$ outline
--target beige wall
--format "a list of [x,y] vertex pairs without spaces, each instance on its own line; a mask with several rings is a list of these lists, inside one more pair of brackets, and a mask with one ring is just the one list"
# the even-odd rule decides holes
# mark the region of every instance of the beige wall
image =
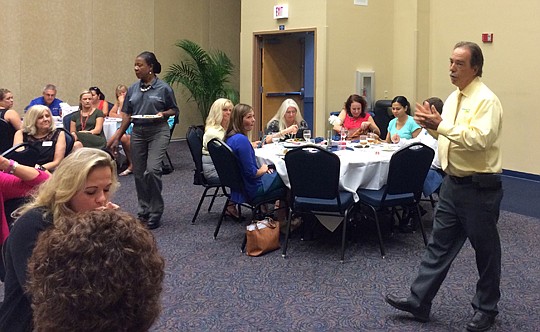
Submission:
[[[450,84],[448,76],[448,60],[453,46],[457,41],[466,40],[477,42],[482,47],[485,59],[483,80],[498,96],[504,108],[503,137],[503,168],[527,173],[540,174],[540,149],[537,145],[540,140],[540,130],[536,130],[540,122],[540,113],[535,109],[538,102],[538,88],[540,84],[540,64],[537,59],[540,52],[540,44],[537,37],[540,33],[540,25],[536,17],[540,11],[540,2],[535,0],[519,1],[519,7],[510,2],[486,0],[476,1],[456,0],[451,2],[443,1],[431,1],[430,48],[426,51],[431,54],[430,66],[432,69],[430,81],[430,90],[433,95],[447,96],[454,87]],[[490,44],[483,44],[480,37],[483,32],[494,32],[494,42]]]
[[[241,101],[252,104],[253,33],[276,32],[279,24],[285,24],[286,29],[316,29],[316,134],[327,128],[327,113],[340,108],[346,97],[355,90],[355,70],[374,70],[376,99],[391,98],[398,94],[404,94],[414,101],[434,95],[444,98],[454,89],[448,78],[448,58],[456,41],[471,40],[481,44],[485,54],[484,80],[499,97],[504,105],[504,169],[540,174],[540,150],[535,146],[540,140],[540,131],[534,129],[540,122],[540,112],[536,112],[536,87],[540,86],[540,66],[536,60],[540,45],[536,41],[540,28],[534,16],[540,9],[540,1],[524,0],[517,7],[501,0],[456,1],[402,0],[386,0],[370,1],[367,7],[353,5],[353,0],[181,0],[129,0],[107,1],[103,0],[79,1],[55,0],[40,2],[25,0],[9,0],[3,2],[0,14],[2,65],[0,84],[15,93],[15,109],[20,111],[34,97],[40,95],[44,84],[50,82],[58,85],[60,98],[72,104],[76,103],[80,91],[92,85],[100,86],[109,98],[113,98],[115,85],[121,83],[130,84],[136,80],[132,70],[134,56],[144,50],[155,51],[165,71],[181,54],[173,43],[186,37],[199,43],[205,48],[217,48],[226,52],[237,66],[237,74],[232,83],[240,87]],[[194,104],[185,102],[188,96],[175,86],[181,113],[181,122],[175,136],[183,136],[188,125],[202,122]],[[273,5],[289,2],[290,18],[279,22],[272,18]],[[480,38],[482,31],[495,33],[493,44],[482,44]]]
[[[325,109],[326,94],[320,92],[326,90],[327,74],[326,66],[327,62],[326,54],[327,40],[326,7],[326,0],[298,1],[290,1],[289,6],[290,19],[277,21],[273,19],[273,5],[287,3],[287,1],[249,1],[242,1],[242,6],[240,58],[240,94],[241,102],[254,105],[252,92],[253,72],[253,56],[254,34],[264,33],[269,31],[278,32],[279,24],[284,24],[287,30],[315,29],[316,40],[315,45],[316,69],[315,89],[317,98],[315,102],[315,109]],[[322,112],[316,112],[315,123],[323,124],[323,116]]]
[[[519,7],[502,0],[485,0],[471,1],[388,0],[370,1],[367,7],[354,5],[352,0],[281,0],[244,0],[242,4],[242,20],[240,53],[241,71],[240,89],[242,101],[252,103],[253,32],[278,32],[278,24],[285,24],[287,30],[316,27],[316,102],[315,106],[316,134],[321,136],[327,126],[326,121],[329,112],[339,109],[348,95],[354,91],[356,70],[375,70],[375,99],[388,99],[400,94],[405,95],[413,102],[432,96],[439,96],[444,100],[455,87],[451,85],[448,75],[448,59],[454,44],[462,39],[478,42],[484,51],[485,61],[483,80],[500,98],[504,108],[503,165],[505,169],[535,174],[540,174],[540,149],[535,146],[540,140],[540,131],[534,129],[540,122],[540,113],[529,109],[536,106],[536,87],[540,86],[540,65],[535,59],[540,52],[540,44],[536,42],[540,26],[533,15],[540,12],[540,2],[535,0],[521,1]],[[272,18],[273,5],[289,3],[289,19],[277,22]],[[482,44],[481,32],[491,32],[495,34],[493,44]]]
[[[128,85],[136,80],[133,70],[133,62],[136,55],[145,50],[154,51],[163,68],[162,77],[170,64],[178,61],[181,52],[173,44],[180,39],[188,38],[198,43],[204,48],[219,48],[229,55],[239,71],[239,62],[240,0],[182,0],[155,0],[151,1],[133,0],[108,1],[104,0],[77,1],[57,0],[42,2],[26,0],[9,0],[3,2],[0,14],[0,28],[3,33],[1,47],[3,64],[0,79],[0,87],[5,87],[13,91],[15,96],[15,109],[20,112],[32,98],[41,95],[42,86],[49,82],[58,85],[58,97],[71,104],[77,104],[80,91],[94,85],[99,86],[106,95],[108,100],[114,101],[114,87],[120,83]],[[181,121],[174,135],[183,137],[189,124],[201,124],[202,121],[194,103],[186,103],[187,97],[180,88],[175,87],[176,97],[181,110]],[[238,75],[231,82],[238,88]]]

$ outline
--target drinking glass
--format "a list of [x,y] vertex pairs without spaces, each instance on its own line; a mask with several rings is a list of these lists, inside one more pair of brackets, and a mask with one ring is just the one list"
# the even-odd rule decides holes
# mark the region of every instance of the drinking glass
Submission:
[[272,134],[271,132],[272,141],[274,145],[274,147],[277,147],[278,145],[279,139],[280,141],[280,136],[278,132],[273,132]]
[[303,137],[305,141],[309,143],[311,138],[311,130],[306,129],[306,130],[303,131]]
[[369,146],[370,145],[376,144],[375,143],[375,134],[373,133],[368,133],[367,138]]
[[366,147],[368,143],[368,139],[367,135],[360,135],[359,138],[360,145],[363,147]]
[[332,138],[334,134],[334,131],[332,130],[327,130],[326,139],[327,137],[327,149],[331,149],[332,142]]

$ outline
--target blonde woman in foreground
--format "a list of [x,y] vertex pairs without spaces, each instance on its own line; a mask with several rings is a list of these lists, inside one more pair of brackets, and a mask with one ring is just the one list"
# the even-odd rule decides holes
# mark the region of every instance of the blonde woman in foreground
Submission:
[[27,264],[35,245],[37,238],[45,229],[62,227],[60,217],[73,217],[78,213],[92,210],[115,209],[119,207],[110,202],[110,198],[118,186],[116,171],[116,164],[106,152],[90,148],[81,148],[71,154],[62,161],[48,181],[40,186],[32,201],[25,205],[18,211],[19,215],[4,246],[6,275],[5,282],[4,300],[0,310],[0,331],[10,331],[15,332],[32,330],[32,311],[29,297],[25,292],[27,277]]

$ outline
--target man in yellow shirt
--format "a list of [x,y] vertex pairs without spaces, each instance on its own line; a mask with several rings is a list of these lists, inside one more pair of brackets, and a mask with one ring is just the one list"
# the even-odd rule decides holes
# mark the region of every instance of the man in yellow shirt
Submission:
[[442,116],[427,104],[416,106],[415,121],[430,132],[433,136],[438,137],[438,150],[442,168],[447,174],[443,182],[439,196],[439,203],[434,219],[432,237],[427,247],[416,278],[411,285],[411,294],[404,299],[388,293],[385,300],[397,309],[412,313],[415,318],[421,321],[428,321],[432,302],[446,276],[453,261],[468,238],[476,253],[476,261],[479,277],[472,303],[475,313],[466,326],[468,331],[485,331],[491,327],[498,312],[497,306],[500,296],[501,252],[500,240],[497,225],[501,201],[503,195],[500,174],[502,170],[502,160],[500,151],[502,123],[502,107],[498,97],[479,79],[482,75],[483,57],[480,47],[473,42],[461,42],[456,44],[450,59],[450,76],[452,83],[458,87],[445,101]]

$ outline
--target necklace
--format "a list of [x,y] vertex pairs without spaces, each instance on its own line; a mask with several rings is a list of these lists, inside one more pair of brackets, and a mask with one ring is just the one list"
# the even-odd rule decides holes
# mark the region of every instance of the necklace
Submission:
[[93,111],[88,112],[87,114],[83,116],[83,113],[81,109],[80,113],[81,131],[83,131],[85,130],[88,119],[92,112]]
[[140,86],[140,91],[142,92],[146,92],[151,89],[152,85],[150,84],[146,85],[148,84],[141,83]]

